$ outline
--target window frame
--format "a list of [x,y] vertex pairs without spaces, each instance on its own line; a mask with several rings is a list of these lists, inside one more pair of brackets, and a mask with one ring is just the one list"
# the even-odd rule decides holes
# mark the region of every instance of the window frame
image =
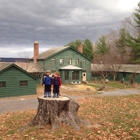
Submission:
[[69,80],[69,71],[65,71],[65,80]]
[[[59,62],[60,62],[60,65],[63,65],[64,63],[64,59],[62,57]],[[62,60],[62,61],[61,62],[61,60]]]
[[27,87],[28,85],[28,80],[22,80],[20,81],[19,82],[19,86],[22,87]]
[[86,61],[87,60],[83,59],[83,64],[86,65]]
[[71,65],[72,65],[72,59],[70,57],[68,60],[68,64]]
[[56,59],[54,58],[52,59],[51,60],[51,64],[55,64],[56,63]]
[[72,71],[72,80],[79,80],[79,71]]
[[79,65],[79,59],[76,59],[75,62],[76,65]]
[[0,81],[0,88],[6,88],[6,81]]

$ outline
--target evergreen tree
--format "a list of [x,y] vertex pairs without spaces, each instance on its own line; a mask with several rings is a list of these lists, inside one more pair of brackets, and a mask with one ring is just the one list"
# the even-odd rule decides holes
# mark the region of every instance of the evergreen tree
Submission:
[[109,53],[109,48],[106,43],[105,36],[103,36],[100,38],[99,39],[96,43],[96,45],[97,51],[95,53],[103,55]]
[[78,49],[78,46],[83,43],[82,42],[81,40],[74,40],[76,41],[72,41],[66,45],[69,46],[70,46],[76,49]]
[[120,29],[119,33],[119,37],[118,38],[115,42],[117,48],[118,54],[119,52],[121,62],[123,63],[124,59],[125,56],[127,51],[126,52],[127,40],[127,33],[125,29],[123,28],[121,29]]
[[93,59],[93,55],[92,42],[88,39],[83,40],[85,41],[78,40],[72,41],[65,46],[70,46],[76,49],[77,50],[79,45],[82,44],[83,46],[83,54],[92,60]]
[[83,42],[83,48],[84,46],[83,53],[83,54],[92,60],[93,58],[93,48],[92,43],[89,39],[85,39]]
[[136,29],[138,34],[137,37],[130,36],[130,39],[128,40],[128,44],[132,49],[132,54],[131,52],[132,56],[131,54],[132,58],[132,62],[135,63],[139,63],[140,61],[140,4],[139,2],[138,7],[139,8],[135,9],[135,12],[133,12],[133,19],[134,23],[133,21],[133,27]]

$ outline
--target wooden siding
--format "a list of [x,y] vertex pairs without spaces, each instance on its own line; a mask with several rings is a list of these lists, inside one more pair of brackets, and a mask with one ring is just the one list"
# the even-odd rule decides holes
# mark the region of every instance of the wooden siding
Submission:
[[[116,79],[118,81],[120,81],[123,77],[125,81],[129,81],[129,79],[132,74],[133,73],[125,72],[119,72]],[[135,79],[134,80],[136,83],[140,83],[140,74],[138,73],[135,74]]]
[[[16,96],[27,95],[32,94],[36,94],[36,80],[31,77],[25,73],[21,71],[15,67],[10,67],[10,68],[6,70],[0,74],[0,81],[5,81],[6,83],[6,88],[0,88],[0,97],[5,97]],[[22,80],[27,80],[28,82],[28,86],[22,87],[20,87],[19,82],[20,81],[24,81]]]
[[[87,75],[87,80],[88,82],[91,78],[91,71],[90,69],[91,65],[91,61],[79,53],[78,53],[72,49],[70,48],[57,54],[49,58],[44,61],[39,60],[39,62],[45,71],[45,69],[50,69],[54,71],[59,71],[60,68],[65,66],[69,65],[68,60],[69,59],[73,60],[72,61],[72,64],[70,64],[78,67],[83,68],[83,71],[86,71]],[[63,80],[63,82],[65,81],[64,78],[64,74],[65,73],[61,72],[61,76]],[[64,63],[62,64],[60,64],[60,59],[64,59]],[[55,64],[52,64],[51,61],[53,59],[55,59]],[[79,63],[77,66],[76,61],[78,59],[79,59]],[[86,64],[83,64],[83,60],[86,60]],[[73,80],[69,80],[70,82]],[[81,72],[79,73],[81,74]],[[81,75],[79,76],[81,77]],[[66,82],[67,84],[67,81]]]

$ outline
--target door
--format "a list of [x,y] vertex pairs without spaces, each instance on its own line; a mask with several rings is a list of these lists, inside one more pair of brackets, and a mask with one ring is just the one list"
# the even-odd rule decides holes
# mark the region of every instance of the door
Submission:
[[86,72],[82,72],[82,81],[86,81]]

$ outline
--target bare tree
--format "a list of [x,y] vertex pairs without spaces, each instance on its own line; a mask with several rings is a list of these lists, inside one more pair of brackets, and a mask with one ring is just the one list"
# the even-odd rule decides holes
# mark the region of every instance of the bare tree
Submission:
[[113,80],[115,81],[120,68],[122,64],[122,62],[119,57],[119,56],[116,52],[112,51],[114,52],[110,52],[110,58],[109,56],[110,60],[109,61],[110,65],[110,69],[111,73],[113,76]]
[[32,57],[32,52],[28,51],[22,51],[18,54],[19,56],[15,64],[17,65],[28,72],[35,76],[40,82],[41,84],[42,80],[42,76],[44,72],[44,71],[41,66],[40,63],[35,63],[31,61],[30,62],[31,55]]
[[18,60],[17,58],[16,64],[22,68],[27,71],[29,71],[30,68],[31,70],[33,66],[29,59],[30,58],[32,53],[29,51],[21,51],[18,55]]
[[101,79],[102,79],[103,87],[104,88],[106,88],[106,78],[111,74],[111,70],[110,59],[109,61],[110,57],[109,59],[108,54],[102,55],[95,54],[94,57],[94,64],[91,65],[91,70],[92,72],[97,74],[100,75]]

